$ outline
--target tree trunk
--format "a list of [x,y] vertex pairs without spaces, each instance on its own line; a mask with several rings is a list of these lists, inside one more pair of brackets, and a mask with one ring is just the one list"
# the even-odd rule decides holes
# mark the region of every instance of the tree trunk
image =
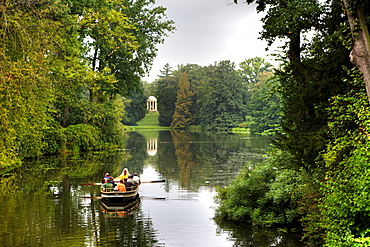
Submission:
[[64,111],[64,113],[62,117],[62,127],[64,127],[64,128],[69,126],[69,120],[70,110],[68,106],[65,106]]
[[358,4],[352,9],[349,3],[349,0],[343,0],[346,12],[349,22],[354,44],[353,48],[350,55],[351,62],[362,72],[366,90],[368,97],[370,103],[370,38],[369,31],[367,27],[365,19],[361,8]]

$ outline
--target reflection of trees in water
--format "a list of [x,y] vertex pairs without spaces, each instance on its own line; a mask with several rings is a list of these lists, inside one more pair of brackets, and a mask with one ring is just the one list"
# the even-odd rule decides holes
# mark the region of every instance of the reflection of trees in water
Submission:
[[159,141],[157,153],[158,161],[158,162],[157,166],[160,173],[166,178],[178,178],[178,170],[175,152],[176,151],[174,146],[173,143],[172,135],[167,131],[160,131],[159,134],[158,143]]
[[191,178],[191,172],[196,164],[193,157],[195,154],[194,150],[191,150],[191,143],[192,137],[189,133],[182,131],[171,131],[172,136],[175,149],[175,153],[177,160],[179,179],[182,187],[189,187],[189,181]]
[[[127,157],[124,152],[108,152],[89,153],[78,155],[69,155],[41,158],[25,162],[23,166],[14,170],[11,176],[0,181],[1,192],[0,197],[2,204],[0,211],[2,217],[0,231],[0,242],[6,246],[67,246],[71,243],[77,246],[124,246],[151,246],[157,242],[151,219],[143,216],[140,208],[129,217],[117,219],[104,217],[100,205],[100,201],[96,197],[100,195],[98,186],[80,186],[81,183],[90,181],[99,182],[103,172],[112,170],[124,162]],[[55,195],[49,189],[51,185],[58,188]]]
[[[37,193],[40,195],[46,192],[48,187],[53,186],[59,186],[68,190],[69,186],[87,182],[100,182],[105,172],[110,172],[119,168],[119,164],[123,163],[130,157],[125,151],[113,150],[115,151],[91,152],[76,154],[69,154],[54,156],[46,156],[35,159],[29,159],[24,161],[21,167],[15,168],[12,172],[13,175],[18,181],[19,190],[26,194],[31,193]],[[73,178],[72,180],[68,178]]]
[[246,162],[256,163],[261,160],[266,151],[263,147],[268,147],[268,140],[260,137],[256,139],[251,138],[242,139],[236,135],[218,135],[208,132],[194,133],[175,131],[165,132],[160,133],[158,149],[158,167],[159,171],[164,177],[181,181],[181,185],[190,190],[197,190],[200,186],[208,184],[212,186],[220,185],[222,186],[227,185],[232,178]]
[[75,246],[96,246],[151,246],[158,241],[156,237],[151,219],[143,216],[140,208],[128,217],[123,218],[107,217],[101,211],[99,200],[94,200],[90,203],[86,203],[85,199],[81,198],[82,194],[72,186],[70,190],[74,190],[74,195],[63,191],[57,200],[41,200],[37,194],[29,194],[25,199],[25,195],[21,193],[7,197],[7,200],[2,201],[2,207],[0,207],[0,213],[2,217],[0,232],[0,241],[5,246],[69,246],[71,242]]
[[259,138],[255,139],[252,138],[244,139],[237,135],[217,135],[205,132],[200,134],[198,138],[199,142],[200,142],[197,149],[197,158],[200,164],[198,174],[203,174],[203,179],[207,180],[211,186],[226,186],[246,163],[255,163],[261,161],[262,155],[266,153],[266,149],[263,148],[269,140]]
[[219,228],[217,229],[218,234],[225,233],[227,232],[229,234],[229,238],[234,241],[234,246],[256,246],[263,247],[274,246],[278,247],[297,246],[300,240],[300,236],[289,233],[289,234],[282,232],[277,229],[267,228],[258,227],[258,228],[248,225],[238,224],[230,222],[220,221],[222,220],[215,220]]
[[[131,210],[136,210],[134,214],[132,211],[128,217],[121,217],[123,212],[117,212],[117,214],[100,214],[99,219],[100,231],[98,243],[102,246],[141,246],[155,246],[153,245],[159,241],[155,237],[155,231],[151,219],[144,216],[141,210],[140,205],[132,205],[137,208]],[[127,209],[125,210],[129,211],[132,209]]]
[[145,160],[148,159],[147,148],[147,141],[145,137],[139,133],[137,132],[131,132],[129,138],[128,137],[126,148],[130,150],[129,151],[131,155],[130,159],[124,164],[122,166],[121,172],[124,167],[128,168],[130,173],[138,172],[136,173],[141,174],[145,164]]

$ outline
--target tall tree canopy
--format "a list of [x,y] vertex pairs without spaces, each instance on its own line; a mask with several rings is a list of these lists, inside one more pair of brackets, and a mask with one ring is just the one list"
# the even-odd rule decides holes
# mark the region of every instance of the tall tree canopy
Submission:
[[175,103],[175,110],[172,119],[171,127],[176,128],[184,128],[188,127],[192,124],[194,123],[194,117],[191,113],[192,101],[192,97],[194,94],[190,89],[190,84],[188,80],[187,74],[184,72],[181,76],[179,83],[179,88],[177,94],[177,99]]
[[239,123],[243,122],[243,118],[245,114],[245,90],[243,90],[243,85],[241,77],[238,74],[233,63],[229,61],[221,61],[215,65],[215,70],[211,75],[206,87],[210,90],[201,96],[203,103],[200,110],[200,122],[203,127],[208,130],[212,130],[221,131],[230,129],[239,125]]
[[76,1],[72,0],[52,1],[37,0],[31,1],[14,1],[0,2],[0,34],[2,38],[0,44],[0,68],[1,72],[0,97],[0,133],[0,166],[6,166],[17,163],[19,158],[36,156],[41,154],[54,153],[70,150],[82,150],[103,148],[112,145],[122,144],[122,130],[123,104],[120,95],[129,96],[133,90],[139,90],[140,77],[148,71],[156,54],[156,46],[162,42],[167,33],[174,30],[173,22],[166,19],[164,7],[152,7],[154,0],[126,1],[110,1],[106,0]]
[[[279,56],[282,66],[274,72],[279,81],[278,91],[282,104],[281,134],[277,137],[275,145],[278,149],[272,154],[267,167],[278,167],[277,176],[294,170],[300,182],[290,177],[285,185],[276,177],[269,180],[270,191],[264,195],[260,194],[254,200],[267,203],[271,196],[279,196],[279,192],[274,189],[278,186],[286,192],[286,198],[296,200],[291,204],[299,207],[301,214],[300,219],[304,226],[306,240],[317,246],[366,246],[370,244],[368,209],[369,200],[368,179],[365,174],[369,173],[370,163],[366,157],[370,155],[366,148],[368,144],[368,123],[370,118],[368,100],[364,91],[368,92],[369,52],[369,1],[344,0],[320,1],[312,0],[284,1],[247,0],[246,3],[256,3],[258,12],[264,11],[263,26],[261,37],[271,44],[277,39],[286,41]],[[270,221],[269,215],[276,213],[274,209],[275,202],[264,204],[262,209],[258,204],[251,208],[247,201],[238,200],[239,207],[231,211],[225,208],[224,212],[230,219],[243,212],[244,219],[250,220],[255,224],[263,224]],[[241,186],[234,184],[236,190],[222,191],[221,209],[237,198],[232,195],[241,190]],[[241,174],[239,184],[248,184],[260,170],[252,172],[245,169]],[[269,175],[269,171],[259,173],[263,176]],[[244,190],[247,194],[251,193],[248,188]],[[256,211],[258,217],[253,221]],[[296,195],[295,199],[289,195]],[[263,186],[257,186],[257,190]]]

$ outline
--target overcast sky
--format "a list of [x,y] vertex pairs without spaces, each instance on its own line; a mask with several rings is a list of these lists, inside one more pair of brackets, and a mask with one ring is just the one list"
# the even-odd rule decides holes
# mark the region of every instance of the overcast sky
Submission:
[[150,83],[155,80],[167,62],[174,68],[180,64],[194,63],[202,66],[206,66],[212,64],[216,61],[229,60],[238,64],[245,59],[258,56],[263,57],[270,61],[267,55],[273,51],[265,52],[266,42],[258,39],[259,33],[262,29],[262,24],[260,20],[264,15],[256,13],[255,5],[243,4],[241,0],[239,4],[232,4],[234,0],[157,0],[157,5],[161,5],[167,8],[167,17],[175,22],[176,30],[167,37],[164,44],[158,46],[159,50],[158,55],[154,62],[151,73],[148,77],[142,79]]

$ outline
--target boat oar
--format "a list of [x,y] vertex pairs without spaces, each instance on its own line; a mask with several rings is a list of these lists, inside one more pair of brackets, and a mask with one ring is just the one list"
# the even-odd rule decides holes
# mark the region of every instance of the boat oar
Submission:
[[166,181],[163,179],[161,180],[150,181],[140,182],[143,183],[161,183]]
[[[161,183],[166,181],[163,179],[162,180],[148,181],[140,182],[143,183]],[[102,185],[102,183],[85,183],[81,184],[82,186],[97,185]]]
[[83,186],[96,185],[102,185],[102,183],[82,183],[81,185]]
[[102,199],[102,197],[101,196],[89,197],[83,196],[85,197],[81,197],[81,198],[86,199]]

